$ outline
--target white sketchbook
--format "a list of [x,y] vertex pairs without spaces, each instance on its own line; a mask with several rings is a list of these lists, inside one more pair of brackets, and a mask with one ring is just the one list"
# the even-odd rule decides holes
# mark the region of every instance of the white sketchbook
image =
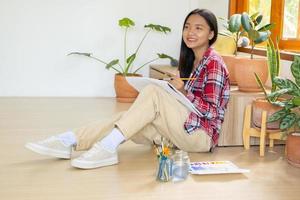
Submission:
[[204,115],[198,110],[196,108],[191,101],[188,100],[185,95],[184,95],[168,82],[167,81],[150,78],[144,77],[126,77],[127,80],[129,84],[133,86],[137,91],[141,91],[144,87],[150,84],[154,84],[159,86],[169,93],[173,96],[180,102],[185,106],[192,112],[196,114],[201,117]]
[[209,174],[217,174],[236,173],[246,173],[251,171],[247,169],[242,169],[238,167],[230,161],[205,161],[203,162],[191,162],[190,165],[190,170],[189,170],[191,174],[196,174],[200,175]]

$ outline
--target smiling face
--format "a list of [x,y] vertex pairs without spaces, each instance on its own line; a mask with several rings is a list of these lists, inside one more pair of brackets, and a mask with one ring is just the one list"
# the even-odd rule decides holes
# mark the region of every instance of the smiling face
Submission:
[[214,33],[210,28],[205,19],[201,16],[197,14],[192,14],[187,20],[184,26],[183,33],[183,40],[188,48],[190,48],[194,51],[207,49],[209,46],[209,40],[213,39]]

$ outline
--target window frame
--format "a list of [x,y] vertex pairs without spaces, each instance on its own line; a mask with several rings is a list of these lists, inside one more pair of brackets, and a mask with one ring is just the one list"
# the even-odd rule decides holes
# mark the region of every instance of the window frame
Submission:
[[[300,52],[300,39],[282,39],[282,34],[283,24],[284,4],[284,0],[275,0],[277,1],[272,1],[271,8],[271,12],[270,21],[276,24],[276,25],[272,31],[271,37],[273,41],[277,41],[276,37],[278,36],[279,40],[279,47],[282,53],[282,58],[284,59],[293,60],[294,55],[298,55]],[[229,0],[229,16],[230,16],[236,13],[241,13],[249,10],[249,0]],[[297,17],[299,18],[298,29],[298,34],[300,34],[300,15]],[[247,48],[239,48],[240,51],[247,52]],[[257,53],[261,55],[265,53]],[[258,48],[257,52],[262,50],[260,50]]]

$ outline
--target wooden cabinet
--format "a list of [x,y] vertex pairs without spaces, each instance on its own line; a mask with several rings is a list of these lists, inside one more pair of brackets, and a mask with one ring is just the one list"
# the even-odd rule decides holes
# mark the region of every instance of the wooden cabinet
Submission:
[[[230,98],[226,112],[224,121],[222,125],[222,131],[220,135],[219,142],[219,146],[238,146],[243,145],[242,133],[244,114],[245,107],[256,98],[265,96],[262,92],[254,93],[247,93],[238,91],[237,86],[231,86]],[[176,74],[177,69],[171,66],[167,65],[150,65],[150,78],[162,78],[167,76],[166,73]],[[258,140],[254,138],[251,138],[250,144],[259,144]]]
[[163,78],[168,77],[168,74],[171,74],[176,75],[177,69],[177,67],[173,67],[169,65],[150,65],[150,69],[149,74],[150,78],[162,79]]

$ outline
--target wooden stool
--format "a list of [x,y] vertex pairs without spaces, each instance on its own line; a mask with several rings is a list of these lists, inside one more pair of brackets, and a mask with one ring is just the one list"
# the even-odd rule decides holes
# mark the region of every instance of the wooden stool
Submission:
[[259,145],[260,147],[260,156],[264,156],[265,148],[265,140],[268,135],[268,139],[270,139],[269,146],[272,147],[274,146],[274,139],[281,140],[282,140],[281,135],[282,134],[281,130],[269,130],[266,128],[267,116],[267,111],[263,111],[262,114],[261,128],[260,129],[252,128],[251,125],[251,116],[252,104],[248,105],[247,104],[244,115],[243,134],[244,149],[249,149],[250,147],[250,137],[259,137],[260,139]]

